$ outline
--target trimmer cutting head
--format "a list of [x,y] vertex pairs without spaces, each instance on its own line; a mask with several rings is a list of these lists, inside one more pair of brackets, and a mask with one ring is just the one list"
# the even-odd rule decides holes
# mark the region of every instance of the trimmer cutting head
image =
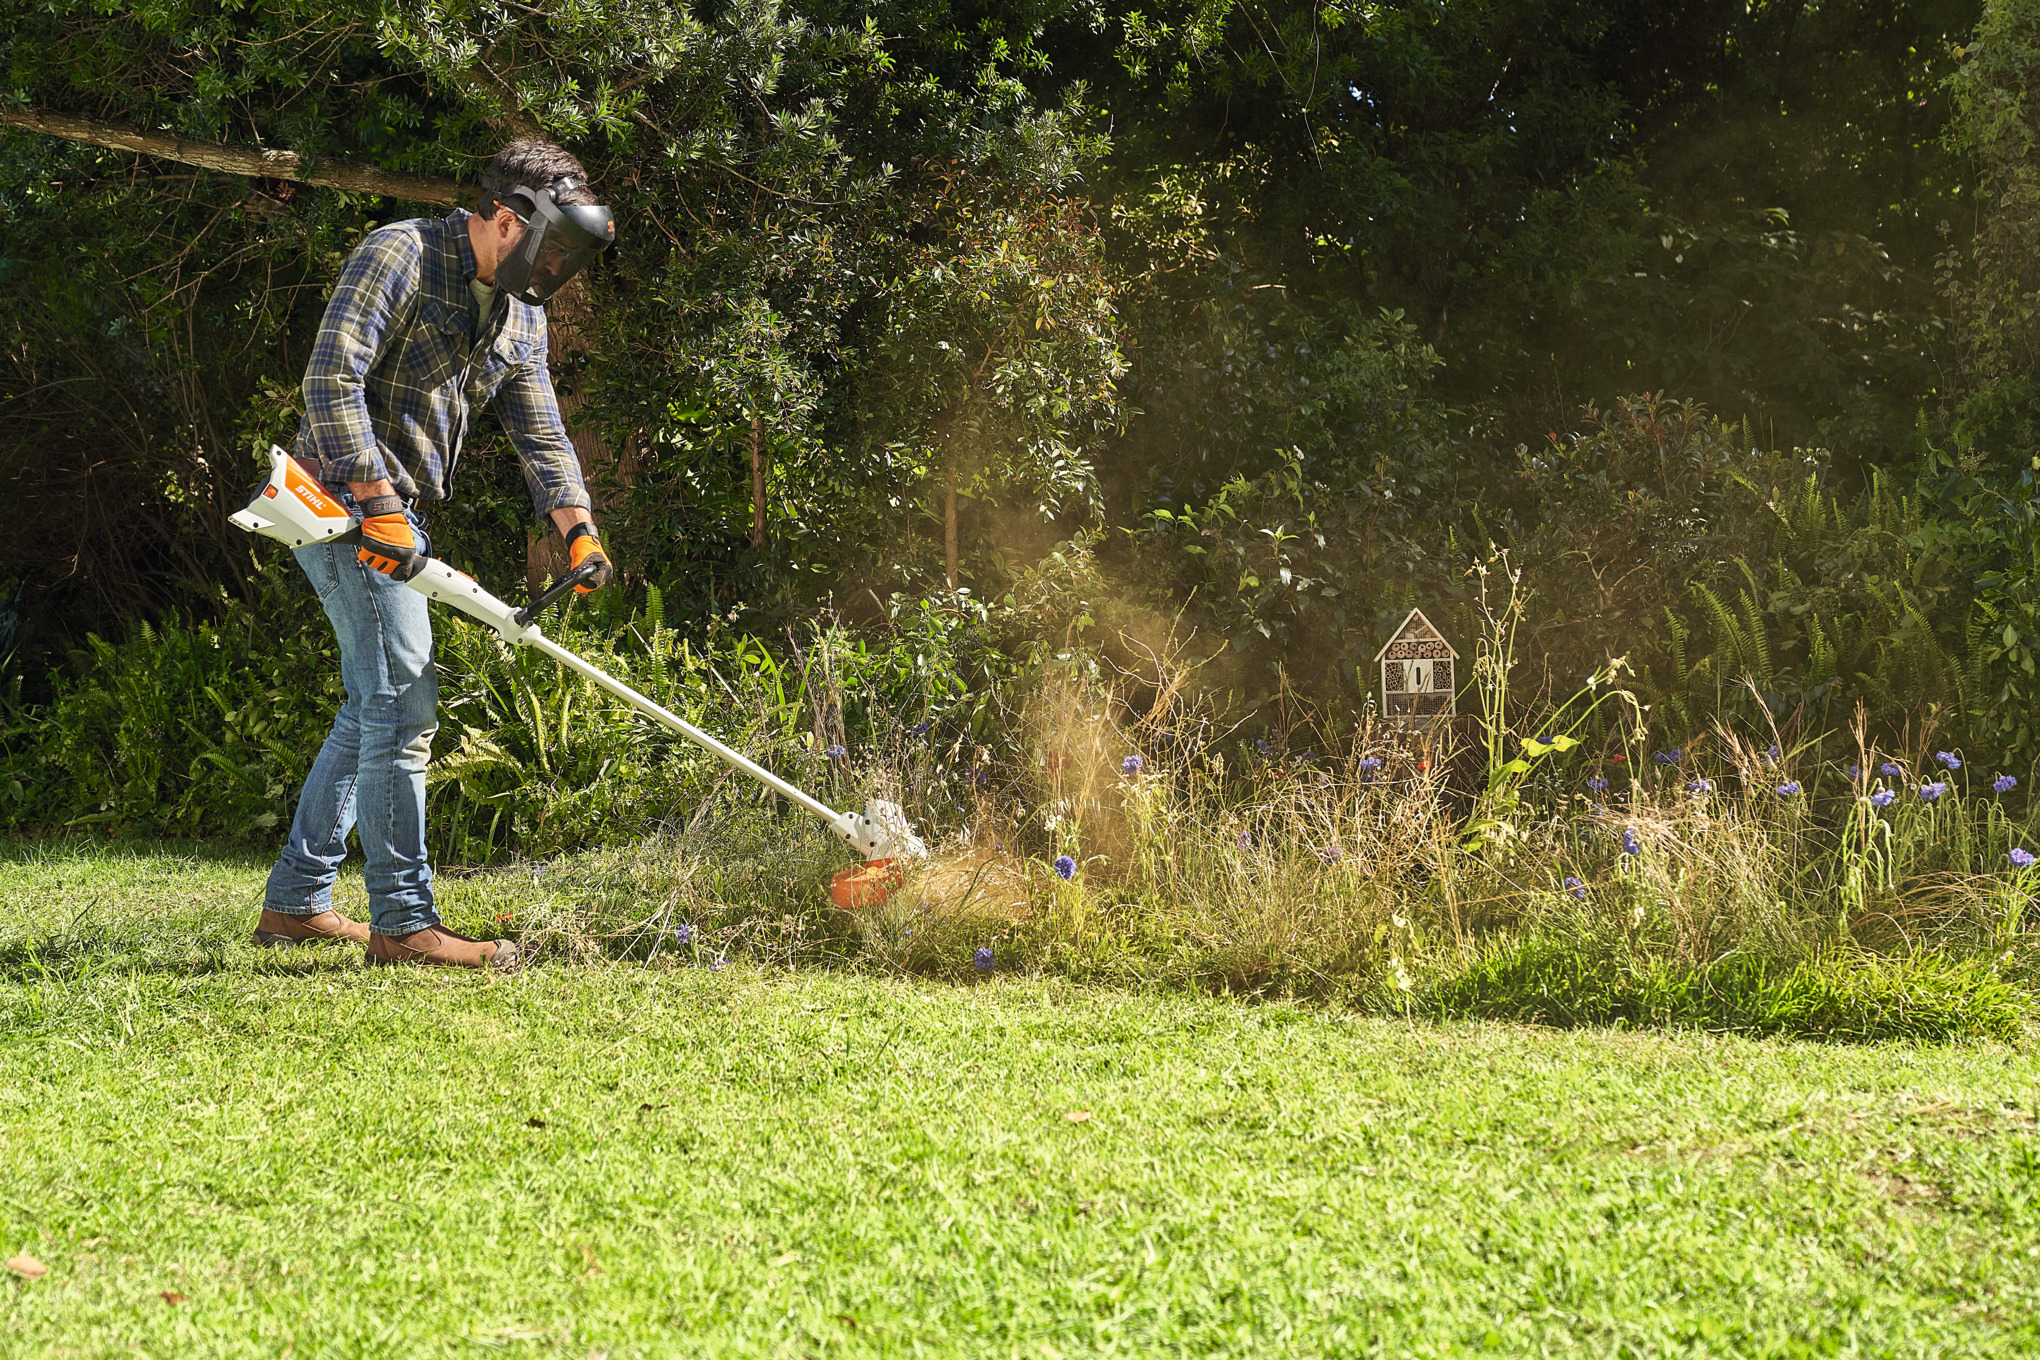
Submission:
[[863,854],[866,861],[889,860],[914,860],[928,857],[926,846],[914,832],[902,809],[897,804],[884,800],[871,800],[862,813],[847,812],[838,815],[834,828]]
[[895,802],[871,799],[863,813],[840,813],[832,826],[865,856],[866,863],[838,872],[831,880],[831,898],[840,909],[854,910],[881,905],[903,883],[905,863],[928,857],[925,845],[912,829],[902,809]]

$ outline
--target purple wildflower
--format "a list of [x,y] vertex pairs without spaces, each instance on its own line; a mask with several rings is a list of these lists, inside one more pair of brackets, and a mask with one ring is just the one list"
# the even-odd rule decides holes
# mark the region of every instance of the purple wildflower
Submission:
[[1565,891],[1578,900],[1585,900],[1588,894],[1586,889],[1581,880],[1575,876],[1567,875],[1564,880],[1563,886]]
[[1779,744],[1773,743],[1768,748],[1766,754],[1767,767],[1774,767],[1782,755]]
[[1869,796],[1869,801],[1875,808],[1883,808],[1888,806],[1897,798],[1894,790],[1880,788]]
[[690,923],[683,923],[673,932],[676,944],[684,946],[692,943],[695,936],[695,927]]
[[1070,856],[1066,854],[1057,856],[1053,863],[1054,872],[1065,881],[1072,879],[1077,868],[1076,861]]
[[1776,793],[1781,799],[1793,797],[1801,792],[1801,784],[1797,781],[1788,781],[1777,786]]
[[2016,788],[2019,782],[2017,777],[2006,774],[1998,777],[1993,783],[1992,787],[1994,792],[2001,794],[2009,792]]
[[1126,757],[1121,763],[1122,772],[1128,776],[1135,776],[1140,774],[1144,767],[1144,760],[1140,755],[1134,754]]
[[1640,854],[1641,844],[1632,828],[1624,828],[1621,833],[1621,846],[1624,854],[1632,856]]
[[1681,748],[1673,748],[1667,751],[1655,752],[1652,757],[1655,762],[1662,765],[1675,766],[1682,762],[1684,753]]
[[994,970],[996,963],[994,951],[989,946],[981,946],[974,951],[973,964],[978,971],[987,972]]
[[1595,792],[1605,791],[1609,786],[1608,778],[1597,775],[1589,778],[1586,782],[1588,789]]
[[847,754],[847,748],[839,743],[826,748],[823,753],[825,757],[836,759],[844,758]]
[[1887,761],[1880,765],[1879,772],[1885,777],[1891,779],[1900,779],[1904,773],[1903,768],[1895,762]]
[[1335,843],[1318,854],[1325,864],[1330,865],[1336,864],[1343,858],[1343,849],[1339,844]]
[[1694,778],[1687,786],[1688,791],[1695,796],[1701,796],[1712,792],[1715,788],[1713,781],[1703,778]]
[[1935,757],[1937,761],[1950,771],[1960,769],[1962,765],[1961,759],[1953,753],[1946,751],[1937,751]]
[[1378,779],[1382,763],[1381,758],[1369,756],[1359,760],[1357,767],[1363,784],[1371,784]]
[[2022,869],[2030,867],[2036,862],[2036,855],[2021,848],[2014,847],[2009,853],[2010,862],[2016,867]]
[[1861,778],[1862,768],[1860,764],[1852,762],[1847,767],[1847,771],[1849,778],[1853,781]]
[[1919,787],[1919,795],[1923,801],[1931,802],[1936,800],[1947,791],[1948,785],[1946,781],[1922,783]]

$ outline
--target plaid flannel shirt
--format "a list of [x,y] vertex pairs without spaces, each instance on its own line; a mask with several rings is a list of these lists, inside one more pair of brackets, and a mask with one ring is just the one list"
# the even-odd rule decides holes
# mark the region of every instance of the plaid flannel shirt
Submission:
[[464,209],[443,218],[398,222],[372,231],[346,259],[327,309],[302,383],[306,406],[294,450],[333,485],[387,478],[406,500],[445,500],[473,409],[492,402],[519,458],[537,511],[590,506],[577,457],[564,429],[547,364],[548,348],[545,311],[499,292],[489,316],[481,319],[468,283],[477,270]]

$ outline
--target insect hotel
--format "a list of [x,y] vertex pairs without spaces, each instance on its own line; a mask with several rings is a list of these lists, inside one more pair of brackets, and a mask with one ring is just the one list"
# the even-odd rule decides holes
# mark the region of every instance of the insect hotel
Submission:
[[1404,727],[1427,726],[1454,714],[1456,652],[1422,613],[1414,607],[1375,659],[1380,668],[1382,713],[1391,724]]

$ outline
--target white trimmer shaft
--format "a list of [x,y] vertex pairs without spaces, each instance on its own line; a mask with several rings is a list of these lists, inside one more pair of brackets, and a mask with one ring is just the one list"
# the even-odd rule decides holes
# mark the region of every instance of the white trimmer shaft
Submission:
[[[927,851],[897,803],[872,799],[862,812],[838,812],[542,634],[531,608],[520,610],[498,599],[469,576],[436,559],[430,559],[406,585],[485,624],[507,642],[539,651],[822,819],[868,861],[925,859]],[[247,508],[229,517],[238,528],[297,547],[339,539],[357,530],[358,522],[284,451],[272,445],[270,479]]]

